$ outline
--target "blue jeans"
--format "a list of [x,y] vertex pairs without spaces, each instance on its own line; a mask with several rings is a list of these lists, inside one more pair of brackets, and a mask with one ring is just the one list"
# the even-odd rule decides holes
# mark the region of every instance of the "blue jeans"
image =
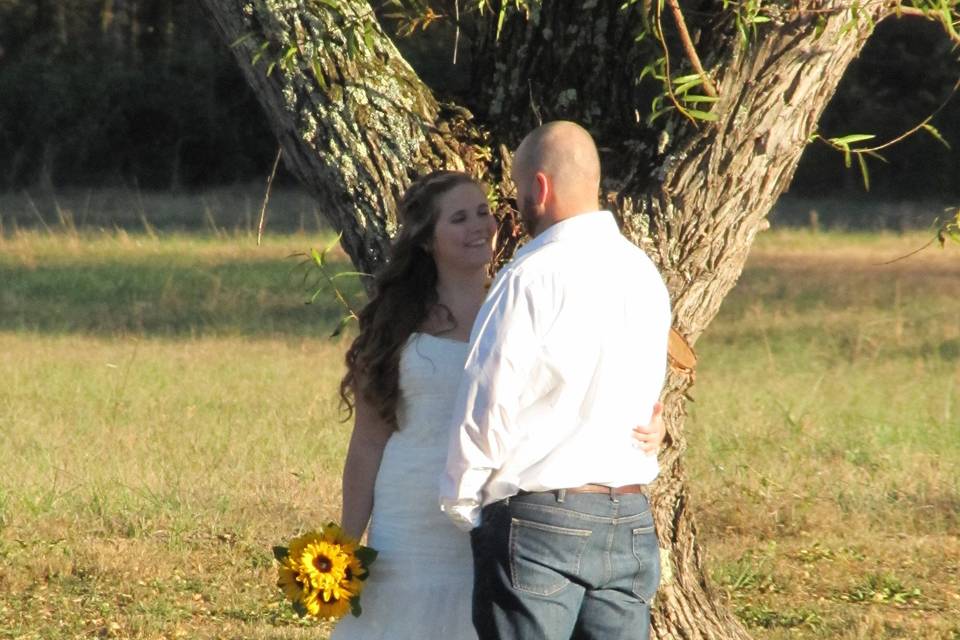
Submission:
[[649,639],[650,604],[660,581],[659,546],[647,497],[640,493],[612,497],[605,494],[566,494],[559,491],[522,494],[484,507],[481,525],[471,532],[474,567],[473,622],[480,640],[645,640]]

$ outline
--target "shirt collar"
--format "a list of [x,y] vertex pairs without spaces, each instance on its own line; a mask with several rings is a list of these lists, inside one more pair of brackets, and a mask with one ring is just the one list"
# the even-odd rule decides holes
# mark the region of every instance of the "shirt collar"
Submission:
[[611,212],[607,210],[600,210],[592,212],[579,214],[556,223],[528,242],[516,252],[515,257],[519,258],[541,247],[553,242],[569,239],[581,240],[586,236],[592,236],[598,234],[606,234],[612,231],[619,234],[619,228]]

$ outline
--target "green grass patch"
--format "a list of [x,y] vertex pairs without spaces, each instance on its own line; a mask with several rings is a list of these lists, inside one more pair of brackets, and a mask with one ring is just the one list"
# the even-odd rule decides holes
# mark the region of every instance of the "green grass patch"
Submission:
[[[270,546],[338,515],[339,478],[350,426],[341,422],[336,390],[348,337],[328,338],[343,312],[328,293],[306,306],[312,289],[290,255],[328,244],[330,234],[269,235],[261,248],[246,231],[188,235],[169,233],[10,231],[0,243],[0,638],[122,637],[127,638],[324,638],[329,626],[296,619],[277,592]],[[882,265],[922,244],[924,236],[778,232],[761,236],[745,272],[711,327],[696,346],[701,359],[686,428],[691,497],[714,582],[756,638],[952,638],[960,611],[957,567],[943,560],[960,554],[960,250],[930,250],[908,260]],[[349,269],[340,255],[334,266]]]

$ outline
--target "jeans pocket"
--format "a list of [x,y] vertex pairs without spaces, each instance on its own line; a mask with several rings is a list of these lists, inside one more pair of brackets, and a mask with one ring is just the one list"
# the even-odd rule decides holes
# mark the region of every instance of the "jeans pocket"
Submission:
[[511,586],[516,590],[543,596],[550,596],[560,591],[570,583],[568,576],[576,576],[580,570],[581,558],[592,531],[569,528],[512,518],[510,528],[509,551]]
[[638,564],[637,572],[633,584],[633,594],[646,603],[651,602],[659,585],[661,572],[660,563],[659,543],[654,527],[651,525],[632,529],[632,538],[633,554]]

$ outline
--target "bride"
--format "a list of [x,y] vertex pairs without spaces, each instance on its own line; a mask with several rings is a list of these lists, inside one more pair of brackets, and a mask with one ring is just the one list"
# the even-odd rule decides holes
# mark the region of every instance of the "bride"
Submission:
[[[344,467],[342,525],[346,533],[359,538],[369,525],[367,544],[380,552],[362,596],[363,612],[359,618],[346,617],[337,626],[330,640],[420,639],[477,640],[470,618],[473,569],[469,537],[457,530],[438,507],[438,480],[446,462],[452,407],[467,354],[471,327],[485,297],[497,228],[482,187],[466,173],[437,170],[414,183],[401,200],[397,213],[401,228],[394,241],[390,260],[377,276],[375,294],[359,315],[360,332],[346,354],[347,371],[339,392],[356,419]],[[663,423],[656,414],[650,425],[632,431],[638,446],[651,453],[657,450],[663,437]]]

